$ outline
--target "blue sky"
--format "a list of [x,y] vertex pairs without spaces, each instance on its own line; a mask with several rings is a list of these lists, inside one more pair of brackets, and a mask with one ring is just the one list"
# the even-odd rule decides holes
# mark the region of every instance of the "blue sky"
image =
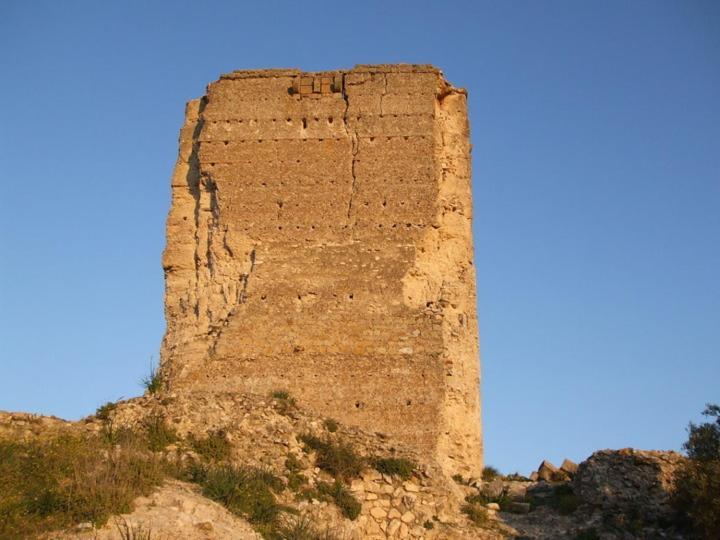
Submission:
[[6,0],[0,4],[0,98],[4,109],[0,132],[0,409],[33,411],[74,419],[90,413],[103,402],[140,393],[138,382],[157,353],[164,329],[161,260],[170,181],[185,101],[203,94],[205,85],[224,72],[242,68],[287,67],[316,70],[350,67],[357,63],[434,63],[456,85],[468,88],[473,142],[475,233],[481,342],[486,460],[506,471],[530,472],[543,458],[583,460],[595,449],[625,447],[680,449],[688,420],[697,420],[705,402],[720,400],[720,3],[706,1],[328,2],[31,2]]

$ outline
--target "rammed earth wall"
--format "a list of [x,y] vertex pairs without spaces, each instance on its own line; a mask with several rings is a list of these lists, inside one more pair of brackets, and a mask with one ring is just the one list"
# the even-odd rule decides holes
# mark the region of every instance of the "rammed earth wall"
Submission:
[[167,246],[164,256],[167,329],[162,352],[162,374],[172,389],[265,392],[285,388],[305,407],[343,422],[392,435],[438,461],[448,474],[479,475],[482,466],[476,302],[471,229],[470,154],[465,91],[451,87],[432,66],[380,65],[323,73],[305,73],[295,70],[235,71],[209,85],[206,97],[189,102],[180,138],[180,151],[172,182],[172,205],[167,223]]

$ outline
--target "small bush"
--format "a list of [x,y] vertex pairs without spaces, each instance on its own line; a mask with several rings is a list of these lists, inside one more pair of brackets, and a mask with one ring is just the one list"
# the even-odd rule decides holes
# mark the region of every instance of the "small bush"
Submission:
[[459,484],[464,485],[466,484],[466,482],[463,477],[459,474],[454,474],[452,477],[452,478],[455,482]]
[[698,539],[720,539],[720,406],[708,404],[702,414],[715,420],[698,425],[690,423],[688,429],[689,438],[683,446],[689,458],[686,464],[680,467],[676,475],[675,488],[672,499],[680,524],[691,529]]
[[506,493],[503,491],[499,496],[495,497],[489,497],[481,493],[478,493],[471,495],[466,496],[465,501],[472,505],[478,505],[483,506],[489,503],[495,503],[499,504],[502,508],[506,507],[511,501]]
[[337,480],[349,480],[360,475],[365,466],[365,462],[363,458],[357,455],[349,445],[341,443],[334,443],[329,440],[322,440],[311,435],[303,435],[300,438],[306,447],[316,452],[316,465],[321,469],[330,474]]
[[337,432],[339,426],[338,422],[333,419],[326,419],[324,423],[325,427],[326,428],[328,432],[333,433]]
[[314,490],[307,490],[304,495],[308,499],[316,499],[322,501],[333,502],[340,510],[345,517],[351,520],[357,519],[363,506],[357,500],[339,480],[332,483],[326,482],[318,482]]
[[158,392],[161,388],[162,384],[159,371],[157,367],[151,363],[150,369],[148,375],[147,375],[141,379],[141,385],[149,394],[153,394]]
[[284,390],[276,390],[271,392],[270,396],[276,401],[275,406],[276,409],[280,414],[287,415],[297,409],[297,404],[295,399],[290,395],[288,391]]
[[298,492],[301,487],[307,483],[307,478],[303,474],[297,473],[290,473],[288,476],[288,488],[294,492]]
[[234,467],[230,465],[224,465],[205,467],[199,467],[195,465],[189,473],[190,479],[200,484],[204,495],[221,503],[232,512],[244,517],[254,524],[272,524],[285,508],[277,503],[273,491],[281,490],[283,486],[281,480],[268,472],[255,469]]
[[226,433],[221,430],[217,430],[208,433],[206,437],[199,439],[192,437],[189,438],[190,445],[197,454],[207,460],[214,461],[220,461],[225,460],[231,455],[232,446],[227,437]]
[[381,473],[392,476],[396,476],[402,479],[406,480],[410,478],[417,467],[416,463],[410,460],[402,458],[379,458],[373,461],[374,468]]
[[434,524],[432,521],[428,520],[427,520],[423,523],[423,527],[427,530],[431,530],[434,529]]
[[481,479],[484,481],[491,481],[494,479],[502,476],[497,468],[491,466],[487,466],[483,468]]
[[150,415],[145,421],[144,426],[147,439],[147,443],[150,450],[155,451],[160,451],[164,449],[169,445],[177,441],[178,437],[174,429],[168,426],[164,418],[160,415]]
[[329,529],[325,528],[321,530],[310,521],[308,517],[297,518],[297,517],[276,526],[274,530],[265,536],[273,540],[337,540],[337,538]]
[[288,455],[285,461],[285,465],[286,469],[292,473],[296,473],[302,470],[302,464],[294,454],[288,454]]
[[490,523],[490,519],[488,515],[487,510],[483,507],[476,504],[466,504],[461,507],[461,511],[466,515],[471,522],[477,526],[484,527],[488,526]]
[[112,412],[117,408],[117,404],[113,402],[107,402],[101,406],[97,409],[95,414],[96,418],[104,422],[106,422],[110,420]]

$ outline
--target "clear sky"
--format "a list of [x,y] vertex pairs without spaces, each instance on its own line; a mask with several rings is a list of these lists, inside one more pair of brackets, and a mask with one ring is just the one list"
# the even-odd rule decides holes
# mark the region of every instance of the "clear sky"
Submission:
[[443,69],[451,83],[468,88],[473,144],[475,233],[483,380],[486,461],[506,471],[530,472],[543,458],[584,460],[594,449],[626,447],[680,449],[688,420],[697,420],[706,401],[720,402],[720,2],[696,1],[337,2],[24,1],[0,1],[0,248],[0,409],[37,412],[75,419],[91,413],[103,402],[140,394],[139,380],[157,354],[164,330],[162,256],[170,180],[185,101],[203,94],[205,85],[223,73],[240,68],[295,67],[307,70],[347,68],[357,63],[432,63]]

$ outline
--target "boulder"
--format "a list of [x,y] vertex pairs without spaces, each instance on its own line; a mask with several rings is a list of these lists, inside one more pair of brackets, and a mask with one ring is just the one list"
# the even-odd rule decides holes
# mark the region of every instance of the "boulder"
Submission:
[[646,521],[654,521],[671,518],[670,495],[673,487],[675,474],[678,468],[687,458],[676,452],[644,451],[629,448],[618,450],[603,450],[595,452],[585,461],[580,464],[573,482],[574,492],[581,502],[597,507],[608,513],[631,513],[644,516]]
[[560,470],[550,462],[545,459],[539,466],[537,471],[539,480],[548,481],[546,482],[554,481]]
[[578,467],[576,463],[568,459],[565,459],[560,466],[560,470],[566,473],[571,477],[572,477],[576,474]]
[[504,491],[504,481],[500,478],[496,478],[491,481],[483,483],[481,487],[480,491],[486,498],[491,499],[497,499],[501,497]]

